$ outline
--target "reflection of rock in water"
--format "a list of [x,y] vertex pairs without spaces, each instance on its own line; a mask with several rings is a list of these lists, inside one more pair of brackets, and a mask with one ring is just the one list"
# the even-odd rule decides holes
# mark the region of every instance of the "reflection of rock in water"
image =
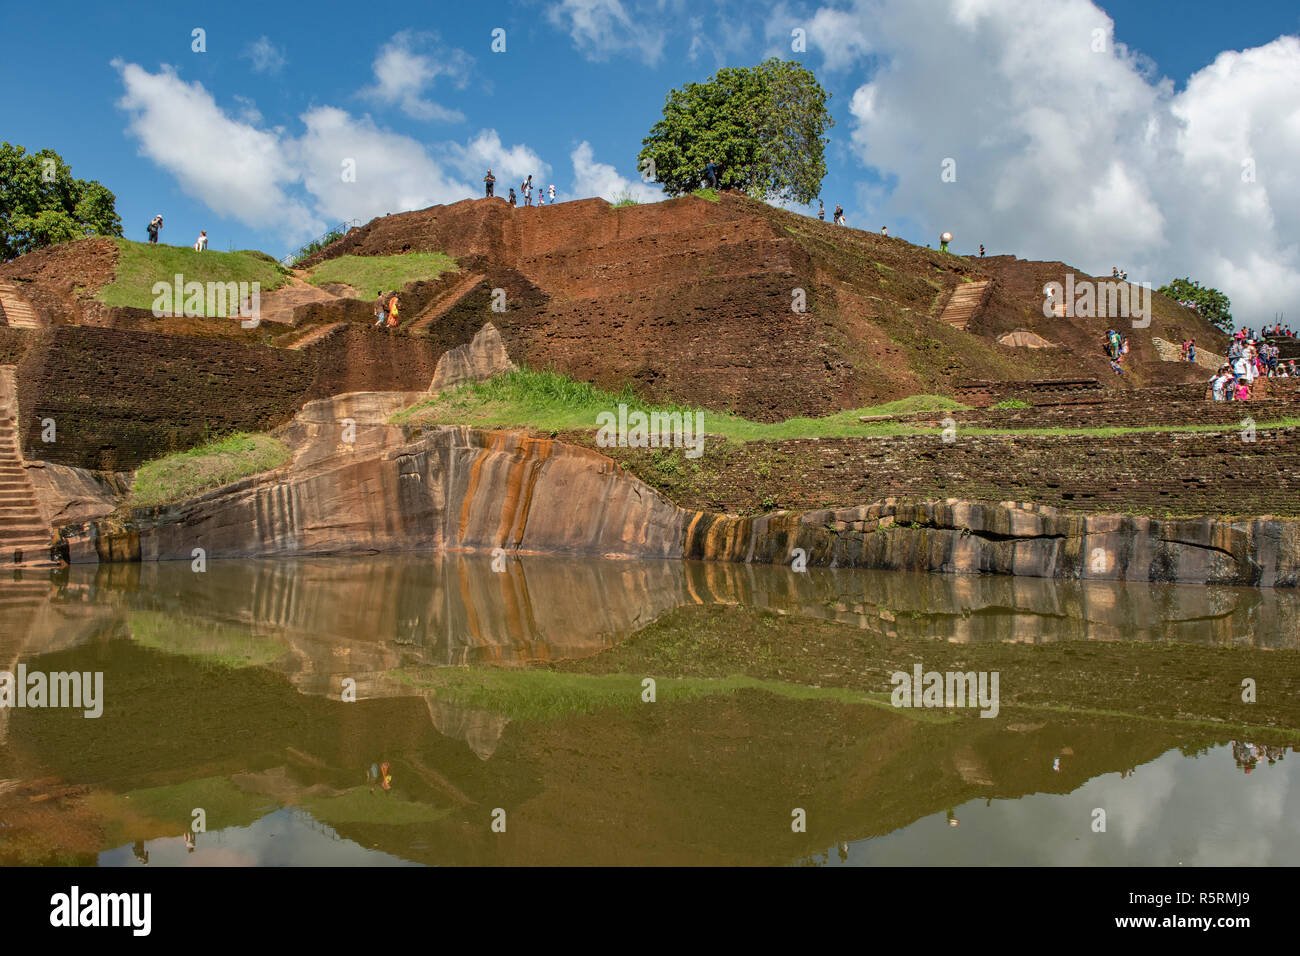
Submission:
[[481,760],[488,760],[494,753],[506,726],[509,722],[509,718],[487,712],[454,706],[434,699],[426,694],[425,699],[434,727],[445,736],[464,741]]

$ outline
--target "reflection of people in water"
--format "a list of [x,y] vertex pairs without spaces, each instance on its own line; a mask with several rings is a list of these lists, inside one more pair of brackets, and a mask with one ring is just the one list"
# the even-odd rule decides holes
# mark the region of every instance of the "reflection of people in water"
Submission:
[[1263,758],[1271,765],[1283,758],[1286,751],[1286,746],[1257,745],[1249,742],[1239,742],[1235,740],[1231,742],[1232,753],[1236,766],[1242,769],[1245,774],[1251,773],[1258,764],[1259,760]]
[[848,856],[848,846],[847,842],[841,842],[837,844],[838,855],[841,863],[847,862]]
[[195,851],[196,843],[196,837],[192,830],[187,830],[184,837],[186,847],[188,853],[192,853]]
[[149,853],[145,848],[145,844],[143,840],[137,840],[133,846],[133,852],[135,856],[142,864],[147,865],[149,861]]
[[955,827],[959,826],[960,820],[955,817],[955,813],[953,809],[949,809],[947,812],[947,822],[950,827]]

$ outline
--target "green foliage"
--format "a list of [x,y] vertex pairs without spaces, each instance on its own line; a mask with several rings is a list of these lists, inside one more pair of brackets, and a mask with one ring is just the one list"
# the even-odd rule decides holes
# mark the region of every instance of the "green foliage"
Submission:
[[456,269],[455,260],[444,253],[432,252],[381,256],[343,256],[326,260],[312,269],[307,281],[315,285],[343,283],[357,290],[365,297],[373,296],[378,290],[400,290],[407,282],[436,279],[443,272]]
[[819,419],[796,418],[777,423],[758,423],[727,413],[669,404],[658,405],[641,400],[628,385],[616,394],[554,372],[520,368],[482,382],[470,382],[419,403],[393,416],[394,424],[425,425],[439,423],[469,424],[487,428],[520,426],[552,431],[597,429],[597,416],[603,412],[615,412],[622,402],[632,411],[691,414],[702,410],[704,431],[734,441],[777,440],[791,438],[914,433],[915,427],[893,422],[863,423],[858,419],[865,415],[893,415],[967,408],[952,399],[930,395],[913,396],[876,407],[837,412]]
[[1191,301],[1195,303],[1197,313],[1223,332],[1230,333],[1234,330],[1230,300],[1225,294],[1214,288],[1201,286],[1199,282],[1186,278],[1176,279],[1156,290],[1161,294],[1176,301]]
[[615,195],[612,205],[618,207],[636,206],[640,203],[632,194],[630,190],[625,190]]
[[826,106],[829,97],[811,72],[797,63],[771,58],[753,68],[722,68],[706,83],[691,83],[668,94],[662,118],[649,133],[638,156],[640,169],[651,169],[670,197],[689,193],[703,184],[705,166],[711,162],[718,164],[720,185],[762,199],[782,199],[805,204],[816,198],[826,173],[824,133],[835,123]]
[[1030,403],[1017,399],[1010,399],[999,402],[992,406],[993,409],[1001,410],[1004,409],[1022,409],[1031,407]]
[[217,441],[146,463],[138,469],[131,490],[131,506],[136,507],[150,507],[178,501],[249,476],[274,469],[286,463],[290,457],[289,449],[277,439],[265,434],[236,433]]
[[[185,282],[257,282],[262,295],[284,284],[284,270],[266,254],[255,251],[224,252],[209,250],[197,252],[192,247],[142,243],[124,239],[115,239],[118,255],[113,281],[98,292],[95,298],[108,305],[152,310],[155,299],[153,285],[160,281],[172,286],[175,274],[181,274]],[[233,315],[239,303],[227,301],[224,311]],[[173,303],[174,312],[181,312],[181,303]]]
[[300,248],[294,258],[293,266],[297,267],[301,262],[312,255],[337,241],[345,236],[342,231],[335,229],[320,238],[309,243]]
[[46,149],[28,155],[23,147],[4,142],[0,146],[0,261],[6,261],[38,248],[94,235],[122,236],[122,223],[116,211],[114,194],[98,182],[74,179],[69,167],[55,151]]

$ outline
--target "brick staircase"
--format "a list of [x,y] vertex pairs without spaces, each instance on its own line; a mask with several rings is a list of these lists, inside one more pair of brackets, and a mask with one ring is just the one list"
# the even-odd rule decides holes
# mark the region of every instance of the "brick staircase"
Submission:
[[0,282],[0,311],[6,320],[8,326],[12,328],[40,328],[41,324],[35,310],[12,283]]
[[406,327],[408,332],[417,332],[425,330],[475,289],[486,278],[482,274],[471,272],[459,281],[426,308]]
[[303,336],[292,343],[289,348],[293,350],[302,350],[321,341],[352,323],[346,322],[337,322],[324,325],[311,329]]
[[970,322],[982,308],[987,298],[992,282],[987,280],[960,284],[954,291],[940,316],[941,320],[960,330],[966,330]]
[[51,566],[54,562],[50,559],[51,530],[42,517],[37,504],[35,490],[23,466],[18,431],[15,366],[0,366],[0,569],[19,564],[26,566]]

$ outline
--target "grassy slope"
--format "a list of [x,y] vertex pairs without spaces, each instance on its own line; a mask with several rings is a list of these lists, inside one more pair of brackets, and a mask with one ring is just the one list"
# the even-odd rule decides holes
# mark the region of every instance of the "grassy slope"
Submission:
[[433,280],[445,271],[457,269],[455,260],[445,254],[436,252],[381,256],[346,256],[325,260],[311,270],[308,281],[315,285],[338,283],[349,285],[364,297],[378,290],[400,290],[406,283],[418,280]]
[[[469,383],[421,402],[393,416],[394,425],[466,424],[486,428],[526,427],[544,431],[596,431],[598,414],[617,411],[618,404],[626,403],[629,411],[694,413],[698,409],[647,403],[627,388],[617,395],[553,372],[519,369],[482,382]],[[705,433],[741,442],[813,438],[886,436],[939,433],[942,428],[906,422],[861,422],[862,417],[965,409],[960,403],[942,396],[917,395],[881,405],[839,412],[819,419],[796,418],[777,423],[758,423],[732,415],[706,411],[702,414]],[[1084,428],[1006,428],[961,426],[963,435],[997,434],[1112,437],[1157,432],[1221,432],[1234,429],[1229,425],[1189,423],[1182,425],[1107,426]],[[1257,428],[1300,426],[1300,420],[1286,418],[1257,424]]]
[[[519,369],[483,382],[470,383],[422,402],[394,416],[394,423],[415,425],[445,423],[470,424],[485,427],[525,426],[550,431],[597,429],[597,416],[603,412],[617,413],[618,404],[625,403],[631,411],[695,413],[695,408],[653,405],[637,398],[628,388],[617,395],[555,373]],[[888,433],[899,426],[887,422],[867,426],[857,420],[862,415],[881,415],[964,408],[959,403],[942,397],[919,395],[881,406],[840,412],[820,419],[793,419],[768,425],[721,413],[703,412],[704,431],[737,441],[774,440],[796,437],[822,437]]]
[[192,248],[164,245],[151,245],[123,239],[113,239],[119,251],[114,280],[99,291],[96,299],[108,305],[152,309],[156,297],[152,291],[154,283],[161,281],[173,284],[175,275],[180,274],[185,282],[258,282],[261,294],[268,292],[285,283],[285,275],[271,257],[256,251],[221,252],[211,250],[196,252]]
[[138,469],[132,489],[131,502],[132,507],[149,507],[177,501],[254,474],[274,469],[287,462],[290,456],[289,450],[278,440],[268,435],[237,433],[208,444],[146,463]]

